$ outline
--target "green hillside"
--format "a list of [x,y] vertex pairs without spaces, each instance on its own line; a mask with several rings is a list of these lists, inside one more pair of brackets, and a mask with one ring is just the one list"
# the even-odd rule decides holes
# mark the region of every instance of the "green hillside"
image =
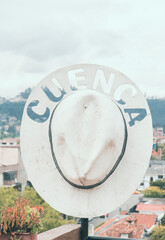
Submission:
[[[24,107],[26,101],[31,91],[30,87],[17,96],[11,101],[3,99],[0,104],[0,138],[9,137],[14,137],[19,136],[19,131],[17,126],[20,126]],[[163,127],[165,132],[165,99],[147,99],[148,104],[150,108],[151,113],[153,122],[153,127]]]
[[147,99],[148,104],[150,108],[151,113],[153,122],[153,127],[163,127],[165,133],[165,99]]

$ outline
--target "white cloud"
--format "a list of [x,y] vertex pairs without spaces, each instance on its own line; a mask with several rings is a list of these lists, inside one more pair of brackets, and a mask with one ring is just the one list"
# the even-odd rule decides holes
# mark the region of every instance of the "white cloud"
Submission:
[[165,0],[124,0],[89,0],[46,0],[31,0],[27,1],[19,0],[12,1],[8,0],[2,0],[0,8],[0,30],[1,34],[0,43],[0,84],[1,82],[0,96],[15,95],[30,85],[34,85],[48,74],[60,67],[78,63],[96,63],[109,66],[122,72],[136,82],[143,91],[150,95],[165,96],[165,65],[165,35],[164,31],[165,27],[165,18],[164,14],[165,4]]

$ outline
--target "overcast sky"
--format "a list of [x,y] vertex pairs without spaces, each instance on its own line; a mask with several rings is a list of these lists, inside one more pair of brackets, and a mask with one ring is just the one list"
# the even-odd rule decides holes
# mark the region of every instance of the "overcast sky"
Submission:
[[27,0],[0,0],[0,96],[7,97],[12,97],[29,87],[35,86],[39,81],[58,68],[80,63],[93,63],[108,66],[122,72],[134,81],[147,96],[156,96],[161,97],[165,96],[165,0]]

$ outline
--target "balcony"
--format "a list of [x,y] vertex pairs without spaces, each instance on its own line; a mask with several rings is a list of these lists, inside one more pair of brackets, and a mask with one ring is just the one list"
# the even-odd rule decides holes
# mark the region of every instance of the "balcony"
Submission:
[[[80,240],[80,230],[81,230],[80,225],[76,224],[71,224],[67,225],[64,225],[59,227],[45,232],[40,234],[38,234],[37,240]],[[112,238],[102,237],[90,236],[92,237],[88,237],[88,240],[104,240],[102,239],[109,240],[125,240],[125,238]],[[81,240],[85,240],[87,238],[82,238]],[[131,239],[134,240],[140,240],[138,239]],[[131,240],[130,238],[129,240]]]
[[71,224],[67,225],[64,225],[54,229],[44,232],[45,233],[38,234],[37,240],[80,240],[80,225],[76,224]]

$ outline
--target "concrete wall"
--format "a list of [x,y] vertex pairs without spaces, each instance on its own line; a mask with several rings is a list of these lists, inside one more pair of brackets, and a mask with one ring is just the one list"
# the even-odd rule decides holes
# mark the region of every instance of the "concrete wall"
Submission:
[[80,225],[76,224],[71,224],[67,225],[64,225],[54,229],[44,232],[45,233],[38,234],[37,240],[80,240]]

